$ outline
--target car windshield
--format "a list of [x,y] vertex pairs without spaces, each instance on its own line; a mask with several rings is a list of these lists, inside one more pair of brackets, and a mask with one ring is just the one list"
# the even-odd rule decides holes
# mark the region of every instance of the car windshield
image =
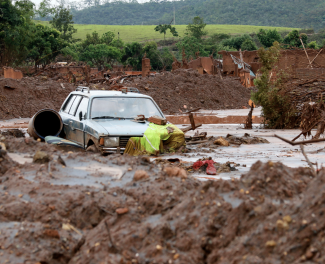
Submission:
[[91,111],[91,118],[93,119],[108,118],[106,119],[113,118],[134,118],[138,115],[143,115],[147,118],[156,115],[162,117],[160,112],[154,103],[150,99],[146,98],[142,98],[110,97],[104,97],[102,98],[94,98],[92,102]]

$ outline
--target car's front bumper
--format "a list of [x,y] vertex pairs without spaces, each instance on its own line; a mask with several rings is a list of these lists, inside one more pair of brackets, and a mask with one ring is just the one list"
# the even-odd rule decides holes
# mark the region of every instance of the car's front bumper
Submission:
[[104,147],[100,147],[100,152],[103,154],[112,154],[114,153],[123,154],[125,150],[125,148],[116,147],[114,148]]

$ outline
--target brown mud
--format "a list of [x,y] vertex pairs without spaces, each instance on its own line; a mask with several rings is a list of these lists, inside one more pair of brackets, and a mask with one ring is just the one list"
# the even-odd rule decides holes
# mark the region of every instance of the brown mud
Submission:
[[[15,138],[7,137],[5,141],[9,153],[15,152],[24,155],[33,156],[37,150],[42,150],[52,157],[50,162],[44,164],[32,163],[19,164],[11,161],[7,154],[3,154],[1,166],[6,165],[8,170],[0,177],[0,263],[82,263],[203,263],[243,263],[324,263],[325,229],[324,215],[325,211],[324,191],[325,187],[325,170],[321,169],[314,179],[309,168],[289,168],[280,163],[266,162],[256,162],[247,174],[238,179],[201,182],[170,164],[153,164],[148,158],[113,155],[103,157],[95,153],[64,151],[37,141],[27,141],[23,138]],[[124,169],[124,173],[119,180],[112,174],[99,169],[109,166],[110,170]],[[99,168],[82,176],[78,168],[87,164]],[[62,157],[66,164],[60,163],[58,156]],[[137,170],[137,178],[132,179]]]
[[[206,75],[202,75],[192,69],[186,70],[180,69],[173,72],[164,72],[148,77],[127,77],[122,84],[108,86],[108,83],[89,84],[90,89],[107,90],[118,89],[123,86],[130,87],[137,87],[141,93],[151,96],[154,99],[165,114],[179,113],[200,107],[204,109],[239,109],[244,107],[248,107],[248,101],[250,97],[250,90],[242,86],[236,78],[225,78],[221,80],[219,76]],[[0,119],[23,118],[31,117],[38,111],[45,108],[49,108],[58,111],[69,93],[75,90],[78,85],[71,83],[66,83],[63,79],[52,78],[46,75],[40,75],[35,77],[25,77],[19,80],[0,78]],[[80,83],[80,85],[87,86],[87,84]]]
[[196,70],[190,69],[186,70],[182,69],[178,69],[172,72],[164,72],[151,77],[126,79],[123,84],[127,87],[133,87],[138,88],[140,92],[148,95],[154,98],[154,99],[165,114],[170,114],[183,112],[200,107],[204,109],[218,110],[219,109],[240,109],[244,107],[249,107],[248,102],[250,98],[250,89],[244,87],[237,78],[224,78],[221,80],[219,75],[205,75],[199,74]]
[[25,77],[20,80],[17,80],[5,78],[0,78],[0,119],[23,118],[31,117],[38,111],[45,108],[53,109],[58,111],[69,93],[76,89],[73,84],[63,83],[64,88],[63,89],[59,82],[48,79],[47,76],[40,76],[38,77]]

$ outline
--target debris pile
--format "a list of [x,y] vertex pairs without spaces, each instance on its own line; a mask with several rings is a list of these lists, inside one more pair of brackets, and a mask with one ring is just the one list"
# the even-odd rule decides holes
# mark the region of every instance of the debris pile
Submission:
[[231,145],[240,147],[239,146],[243,144],[258,144],[269,143],[269,141],[263,138],[259,137],[252,136],[246,133],[241,137],[237,137],[233,135],[229,134],[225,137],[220,136],[216,137],[211,136],[207,138],[205,134],[194,136],[192,137],[186,136],[187,144],[187,148],[185,152],[204,152],[208,153],[219,147],[227,147]]
[[325,98],[325,78],[319,75],[318,78],[304,79],[289,79],[285,84],[284,94],[290,98],[291,103],[301,110],[302,105],[307,102],[315,102],[321,99],[321,98]]
[[307,136],[311,136],[311,129],[317,128],[317,133],[312,137],[317,140],[324,132],[325,120],[324,109],[325,111],[325,106],[323,101],[325,97],[325,79],[321,75],[316,78],[304,79],[289,79],[285,84],[285,88],[279,93],[286,96],[291,105],[293,110],[297,111],[296,118],[296,123],[302,131],[293,141],[297,139],[302,135]]

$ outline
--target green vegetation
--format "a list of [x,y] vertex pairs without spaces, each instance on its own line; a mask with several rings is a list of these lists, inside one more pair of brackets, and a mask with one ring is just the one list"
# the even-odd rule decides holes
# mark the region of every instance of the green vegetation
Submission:
[[[265,27],[212,25],[207,25],[202,17],[197,16],[186,26],[173,26],[169,24],[161,24],[157,26],[107,26],[75,25],[70,10],[62,6],[53,8],[48,0],[43,0],[38,10],[34,10],[34,5],[28,0],[15,1],[14,5],[10,0],[0,0],[3,15],[1,17],[4,22],[0,24],[0,51],[1,65],[14,66],[22,65],[27,66],[34,66],[36,70],[56,60],[57,56],[60,55],[60,60],[69,61],[82,61],[93,67],[101,69],[108,69],[117,64],[130,65],[136,70],[140,70],[143,56],[150,58],[152,70],[170,70],[174,58],[180,60],[185,55],[189,60],[198,56],[208,56],[219,57],[218,52],[222,50],[231,51],[240,50],[255,50],[259,47],[268,47],[273,40],[282,40],[282,48],[301,47],[301,39],[307,47],[314,48],[321,46],[324,42],[325,32],[317,35],[324,37],[309,40],[306,34],[295,29],[290,31],[286,28],[278,29]],[[43,17],[51,17],[50,22],[33,23],[34,12]],[[157,38],[157,42],[149,39],[147,36]],[[229,30],[240,34],[229,34]],[[165,40],[165,36],[174,38]],[[101,31],[95,31],[96,27]],[[80,30],[82,26],[84,30]],[[160,41],[163,37],[164,41]]]
[[275,41],[279,42],[277,43],[282,43],[282,38],[278,31],[274,29],[272,30],[268,30],[260,29],[259,34],[258,32],[257,36],[260,42],[264,47],[268,48],[272,46]]
[[283,1],[265,0],[196,0],[170,1],[151,1],[141,4],[135,0],[129,1],[120,1],[116,0],[100,5],[95,1],[86,8],[79,11],[76,9],[72,9],[75,19],[75,23],[82,24],[123,25],[156,25],[169,23],[173,18],[174,6],[176,11],[176,23],[184,25],[190,23],[193,18],[197,16],[203,17],[206,24],[226,24],[247,25],[285,27],[311,28],[318,29],[325,27],[325,0],[287,0]]
[[[164,36],[154,30],[156,26],[152,25],[133,25],[86,25],[74,24],[74,28],[78,30],[73,36],[78,39],[85,39],[87,34],[91,34],[94,30],[100,34],[110,31],[116,34],[121,39],[125,42],[132,42],[159,41],[164,39]],[[215,34],[244,34],[257,33],[261,28],[266,30],[271,29],[275,29],[281,32],[288,32],[296,28],[276,27],[271,27],[249,26],[247,25],[207,25],[204,29],[209,33],[206,35],[211,36]],[[176,25],[175,27],[180,37],[184,37],[186,33],[187,27],[186,25]],[[166,39],[172,39],[177,40],[168,30],[166,34]],[[48,22],[42,21],[36,21],[47,26]]]
[[161,33],[159,34],[164,34],[164,43],[165,41],[165,37],[168,30],[169,30],[169,32],[173,35],[171,36],[177,37],[178,35],[178,34],[175,27],[173,27],[169,24],[170,25],[165,24],[161,24],[157,26],[156,26],[154,30],[157,32]]
[[31,20],[34,16],[34,4],[29,1],[17,1],[13,4],[11,1],[5,0],[0,0],[1,19],[0,28],[0,65],[13,66],[25,64],[27,63],[35,65],[35,69],[39,65],[45,65],[52,61],[61,51],[61,50],[69,45],[61,36],[60,32],[55,29],[54,28],[42,25],[37,25]]
[[308,39],[307,35],[303,33],[301,34],[300,35],[298,30],[293,30],[284,38],[283,42],[284,44],[289,46],[294,47],[302,48],[302,43],[300,42],[303,42],[305,46],[307,45],[307,41]]
[[237,50],[241,49],[244,50],[256,50],[257,48],[256,44],[254,43],[252,38],[250,35],[246,34],[244,34],[244,35],[232,37],[225,40],[223,42],[224,45],[227,46],[231,47]]
[[195,18],[194,16],[192,23],[189,23],[187,27],[187,34],[199,40],[201,40],[202,37],[208,34],[209,33],[205,30],[206,24],[206,22],[205,24],[202,17],[196,16]]
[[53,17],[51,21],[50,22],[51,25],[61,33],[61,38],[67,41],[73,41],[73,34],[77,32],[77,28],[76,30],[73,25],[74,24],[72,15],[67,8],[61,6],[56,10],[58,11],[53,10]]
[[289,100],[279,92],[283,87],[283,79],[286,75],[282,72],[278,72],[273,78],[270,78],[274,72],[274,67],[279,59],[280,55],[281,46],[278,42],[274,42],[273,46],[268,49],[260,48],[258,52],[259,57],[262,64],[261,72],[261,76],[255,80],[255,85],[258,91],[252,94],[252,98],[255,104],[258,104],[262,106],[262,115],[264,118],[265,125],[269,128],[279,129],[288,128],[293,128],[296,123],[296,116],[295,111],[292,107]]

